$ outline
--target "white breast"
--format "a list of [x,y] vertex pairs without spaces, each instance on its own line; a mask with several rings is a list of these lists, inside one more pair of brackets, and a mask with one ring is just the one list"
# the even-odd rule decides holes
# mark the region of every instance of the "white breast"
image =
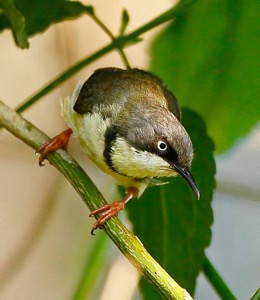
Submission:
[[78,95],[83,84],[83,82],[79,82],[74,91],[71,97],[66,97],[61,103],[62,114],[68,125],[73,131],[73,132],[78,138],[84,151],[95,164],[101,169],[105,172],[110,173],[106,164],[103,157],[103,153],[105,145],[104,137],[106,129],[109,124],[109,119],[104,120],[99,114],[95,113],[91,114],[81,115],[75,112],[73,108],[78,97]]

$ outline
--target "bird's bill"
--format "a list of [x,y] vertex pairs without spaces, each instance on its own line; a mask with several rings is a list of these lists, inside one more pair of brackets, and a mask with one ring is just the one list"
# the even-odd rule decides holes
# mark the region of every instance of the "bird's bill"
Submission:
[[194,178],[193,177],[189,169],[178,167],[180,166],[174,165],[174,168],[178,173],[180,175],[184,178],[191,188],[196,195],[199,200],[200,197],[200,193],[197,185]]

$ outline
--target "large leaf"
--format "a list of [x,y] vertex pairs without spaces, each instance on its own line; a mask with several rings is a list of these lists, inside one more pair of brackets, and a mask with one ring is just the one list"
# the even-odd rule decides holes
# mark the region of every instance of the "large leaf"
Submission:
[[[19,22],[21,23],[20,19],[23,18],[23,23],[25,19],[25,31],[28,37],[45,30],[54,23],[60,22],[68,19],[75,18],[79,16],[83,13],[87,13],[92,14],[94,9],[90,6],[85,6],[81,3],[76,1],[58,0],[33,0],[35,1],[27,0],[18,0],[14,1],[8,0],[4,0],[0,2],[3,9],[2,14],[0,14],[0,31],[7,28],[11,28],[13,32],[14,36],[17,36],[17,27],[12,25]],[[10,14],[10,6],[17,14]],[[5,4],[9,3],[8,6]],[[11,7],[10,2],[12,5]],[[8,8],[9,10],[5,9]]]
[[259,81],[260,77],[259,40],[260,25],[259,20],[260,2],[255,0],[232,0],[226,1],[220,0],[198,0],[184,12],[165,30],[156,38],[152,46],[152,54],[151,69],[163,78],[183,105],[190,107],[197,111],[204,117],[210,134],[214,139],[217,151],[225,151],[240,137],[244,136],[260,119],[259,99],[260,95]]
[[[192,167],[192,171],[200,189],[201,195],[201,199],[197,201],[196,197],[182,178],[174,178],[170,180],[170,184],[166,185],[148,188],[143,195],[140,200],[132,201],[127,206],[129,217],[133,224],[133,228],[135,233],[141,240],[147,249],[152,255],[173,277],[178,283],[187,289],[190,293],[194,293],[196,279],[201,269],[204,259],[204,248],[209,245],[211,238],[211,231],[210,227],[213,221],[213,217],[211,203],[215,181],[214,177],[215,171],[215,163],[213,155],[213,144],[211,140],[207,135],[204,123],[200,117],[194,112],[188,109],[183,109],[183,123],[191,137],[195,151],[195,157]],[[141,285],[142,290],[146,300],[159,299],[155,291],[143,281]]]

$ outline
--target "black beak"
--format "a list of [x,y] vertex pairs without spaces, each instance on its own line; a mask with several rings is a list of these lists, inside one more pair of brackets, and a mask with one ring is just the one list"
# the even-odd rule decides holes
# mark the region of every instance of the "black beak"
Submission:
[[199,200],[200,196],[200,193],[197,185],[194,178],[193,177],[189,169],[183,168],[180,167],[174,164],[174,169],[184,178],[191,188],[196,195]]

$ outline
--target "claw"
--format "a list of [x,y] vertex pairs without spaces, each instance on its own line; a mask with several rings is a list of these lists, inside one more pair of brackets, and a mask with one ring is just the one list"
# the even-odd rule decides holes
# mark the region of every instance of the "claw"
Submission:
[[92,210],[91,216],[94,216],[101,212],[102,212],[100,216],[94,224],[91,231],[91,234],[94,235],[94,231],[98,228],[100,228],[106,221],[115,216],[117,216],[120,211],[124,208],[125,204],[125,200],[124,199],[121,201],[117,201],[111,204],[106,205],[100,208],[93,211]]
[[104,224],[110,219],[115,216],[117,216],[119,212],[123,209],[126,203],[131,199],[136,196],[138,190],[134,187],[129,187],[126,195],[122,200],[113,202],[112,204],[108,204],[101,207],[97,209],[92,211],[89,216],[91,217],[95,216],[100,213],[101,213],[97,220],[94,224],[91,231],[91,235],[94,235],[94,231],[99,228],[101,229]]
[[71,133],[72,135],[72,131],[69,127],[68,129],[62,132],[48,141],[44,144],[38,149],[37,148],[36,154],[40,154],[39,160],[39,164],[40,166],[44,166],[43,162],[50,153],[59,149],[64,148],[67,146]]

